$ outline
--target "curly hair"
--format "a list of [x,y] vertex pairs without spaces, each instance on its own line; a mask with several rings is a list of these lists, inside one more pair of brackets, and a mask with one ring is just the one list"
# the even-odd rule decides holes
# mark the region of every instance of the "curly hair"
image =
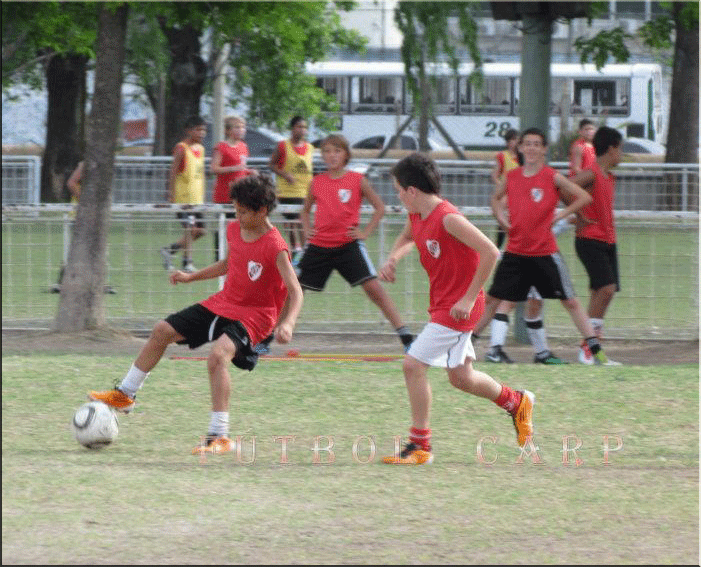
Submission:
[[240,205],[256,212],[262,208],[267,208],[268,213],[272,212],[276,206],[276,195],[274,183],[269,175],[265,174],[261,174],[257,176],[252,175],[242,178],[235,182],[231,188],[231,198]]

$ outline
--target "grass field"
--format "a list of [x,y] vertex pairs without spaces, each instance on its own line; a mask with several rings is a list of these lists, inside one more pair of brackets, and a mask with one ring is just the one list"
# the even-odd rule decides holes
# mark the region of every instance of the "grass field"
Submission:
[[[619,223],[619,257],[622,288],[607,314],[607,335],[612,338],[698,339],[698,225],[685,226],[674,220],[651,227],[632,220]],[[125,328],[150,329],[155,321],[173,311],[200,300],[219,289],[217,281],[198,282],[185,286],[171,287],[161,264],[159,248],[180,238],[180,230],[171,213],[145,218],[145,213],[120,214],[112,220],[109,238],[109,266],[108,281],[119,293],[105,296],[105,312],[110,324]],[[62,255],[63,234],[59,215],[53,223],[30,220],[19,223],[3,221],[3,247],[2,294],[3,320],[33,326],[38,320],[49,326],[57,311],[58,295],[43,293],[57,278]],[[337,329],[391,330],[383,317],[358,288],[352,289],[335,273],[323,293],[307,293],[299,328],[309,330],[327,330],[330,323]],[[428,297],[427,279],[415,253],[402,261],[396,284],[385,286],[395,301],[405,321],[422,325],[425,320]],[[570,230],[558,238],[580,300],[586,305],[588,301],[588,280],[580,261],[574,254],[573,235]],[[573,336],[577,333],[565,310],[550,301],[544,317],[549,331],[560,336]],[[208,234],[195,243],[194,257],[199,268],[213,261],[213,237]],[[366,242],[372,257],[377,263],[380,245],[377,234]],[[384,247],[389,250],[400,224],[388,227]],[[490,235],[494,222],[475,221]]]
[[[699,564],[699,444],[698,365],[545,368],[522,364],[487,368],[502,382],[536,392],[534,417],[536,450],[523,455],[516,446],[511,418],[489,401],[470,397],[450,387],[442,371],[432,370],[434,464],[426,467],[393,467],[379,464],[379,457],[394,451],[394,436],[408,434],[409,409],[399,363],[277,362],[264,360],[252,374],[235,372],[231,416],[232,436],[243,435],[242,463],[232,454],[200,459],[189,454],[208,424],[209,396],[205,362],[163,359],[140,392],[135,413],[120,418],[120,437],[102,452],[83,449],[73,440],[67,425],[88,389],[106,387],[119,380],[133,360],[125,356],[38,355],[2,357],[3,473],[2,563],[133,563],[137,564],[244,563],[452,563]],[[334,462],[326,450],[318,453],[321,464],[314,464],[313,443],[318,435],[323,448],[333,439]],[[288,464],[281,464],[281,436],[294,436],[288,447]],[[370,461],[370,437],[377,452]],[[604,453],[605,435],[612,451]]]

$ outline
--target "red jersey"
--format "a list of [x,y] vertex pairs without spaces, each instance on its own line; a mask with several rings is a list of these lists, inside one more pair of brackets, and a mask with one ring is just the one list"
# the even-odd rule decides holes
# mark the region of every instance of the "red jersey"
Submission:
[[513,170],[507,174],[506,189],[510,226],[506,251],[516,254],[528,256],[543,256],[552,254],[558,251],[557,243],[551,229],[556,207],[560,199],[554,179],[557,172],[549,166],[544,166],[534,175],[529,177],[523,176],[523,166]]
[[[249,150],[247,144],[242,140],[233,146],[224,141],[220,142],[215,148],[221,156],[220,165],[224,167],[238,166],[246,163],[246,160],[249,155]],[[216,183],[213,194],[213,199],[214,203],[226,204],[231,203],[230,190],[231,184],[235,181],[250,174],[252,170],[244,170],[221,174],[217,175]]]
[[580,211],[583,216],[595,222],[591,224],[587,224],[575,233],[577,237],[588,238],[597,240],[612,244],[616,243],[616,234],[613,213],[613,209],[615,190],[615,176],[610,172],[605,175],[596,161],[590,168],[595,173],[595,179],[593,185],[592,202]]
[[590,168],[592,164],[596,162],[596,156],[594,148],[592,144],[582,139],[577,139],[572,145],[570,149],[570,160],[568,177],[574,175],[573,165],[574,167],[574,150],[575,146],[582,146],[582,153],[580,170],[582,170]]
[[456,320],[449,314],[453,305],[465,295],[477,269],[480,259],[479,253],[460,242],[447,231],[443,225],[444,217],[449,214],[461,214],[456,207],[444,199],[429,215],[426,219],[422,219],[419,213],[409,215],[413,239],[418,249],[421,263],[429,277],[430,300],[428,309],[430,321],[461,332],[467,332],[474,328],[484,311],[484,291],[480,290],[469,318],[464,320]]
[[348,233],[349,228],[358,226],[360,217],[360,209],[363,197],[361,187],[363,175],[352,171],[347,171],[338,179],[331,178],[327,172],[314,177],[311,184],[310,190],[316,202],[316,209],[314,223],[315,235],[310,239],[310,243],[317,246],[328,248],[341,246],[355,240]]
[[253,345],[270,335],[275,326],[287,296],[287,289],[277,268],[276,261],[279,252],[288,248],[278,229],[274,227],[253,242],[246,242],[241,237],[240,221],[232,221],[227,228],[227,238],[229,250],[227,275],[223,289],[199,303],[217,315],[239,321],[245,326]]

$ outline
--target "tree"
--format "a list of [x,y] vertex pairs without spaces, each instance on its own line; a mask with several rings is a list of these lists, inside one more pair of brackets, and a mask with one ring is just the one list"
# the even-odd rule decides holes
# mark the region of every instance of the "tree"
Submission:
[[85,160],[84,177],[55,324],[55,329],[65,332],[100,328],[105,326],[103,298],[103,288],[105,279],[106,255],[114,161],[121,115],[121,91],[128,9],[128,4],[105,4],[99,4],[95,76],[95,88],[88,125],[88,134]]
[[[699,2],[661,2],[660,5],[668,10],[668,14],[660,15],[647,22],[638,30],[637,35],[647,46],[654,50],[673,48],[672,71],[672,82],[666,159],[666,163],[698,163],[699,117]],[[618,27],[611,30],[600,32],[591,38],[577,38],[574,45],[580,52],[582,62],[586,62],[591,58],[598,68],[602,67],[611,57],[618,62],[627,62],[631,56],[625,42],[634,39],[633,35],[624,32],[622,28]]]
[[45,85],[48,91],[47,133],[41,175],[41,197],[43,202],[56,202],[66,196],[64,189],[66,179],[83,154],[83,130],[86,95],[86,78],[88,63],[92,57],[95,38],[96,13],[94,4],[48,2],[35,3],[2,2],[3,56],[2,83],[5,90],[20,81],[38,89]]
[[[211,86],[218,69],[216,62],[225,43],[232,46],[228,63],[232,73],[228,78],[233,87],[232,105],[244,102],[249,108],[248,117],[253,122],[281,126],[295,113],[324,119],[324,111],[333,110],[333,98],[325,94],[304,71],[304,62],[321,58],[333,47],[359,48],[365,43],[360,34],[342,29],[338,14],[324,2],[300,2],[293,5],[283,2],[176,3],[149,3],[139,6],[142,31],[134,33],[129,59],[138,61],[143,43],[137,39],[143,34],[159,34],[156,42],[166,46],[167,60],[151,66],[141,61],[130,68],[146,92],[154,110],[158,113],[159,77],[165,75],[165,134],[164,153],[169,154],[182,133],[182,126],[188,115],[199,113],[201,99]],[[334,7],[350,9],[352,2],[335,2]],[[204,56],[205,38],[209,56]]]
[[[434,96],[433,92],[436,82],[437,62],[445,56],[456,77],[460,60],[458,52],[460,46],[465,47],[476,68],[471,79],[479,87],[481,83],[481,56],[477,44],[477,25],[472,15],[472,2],[426,2],[400,1],[395,10],[395,21],[403,36],[401,50],[408,86],[415,102],[414,108],[419,110],[419,144],[422,151],[428,150],[428,132],[429,120],[433,120],[438,128],[443,129],[433,115]],[[450,31],[450,22],[457,18],[459,35],[453,35]],[[448,140],[459,155],[460,151],[450,139]]]

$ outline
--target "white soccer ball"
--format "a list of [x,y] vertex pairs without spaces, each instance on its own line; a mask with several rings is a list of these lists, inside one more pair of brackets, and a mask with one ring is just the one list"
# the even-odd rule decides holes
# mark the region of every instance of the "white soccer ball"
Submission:
[[100,448],[111,443],[118,436],[119,426],[118,420],[114,410],[104,403],[99,401],[90,401],[77,409],[73,417],[71,424],[71,429],[78,443],[88,448],[93,449]]

